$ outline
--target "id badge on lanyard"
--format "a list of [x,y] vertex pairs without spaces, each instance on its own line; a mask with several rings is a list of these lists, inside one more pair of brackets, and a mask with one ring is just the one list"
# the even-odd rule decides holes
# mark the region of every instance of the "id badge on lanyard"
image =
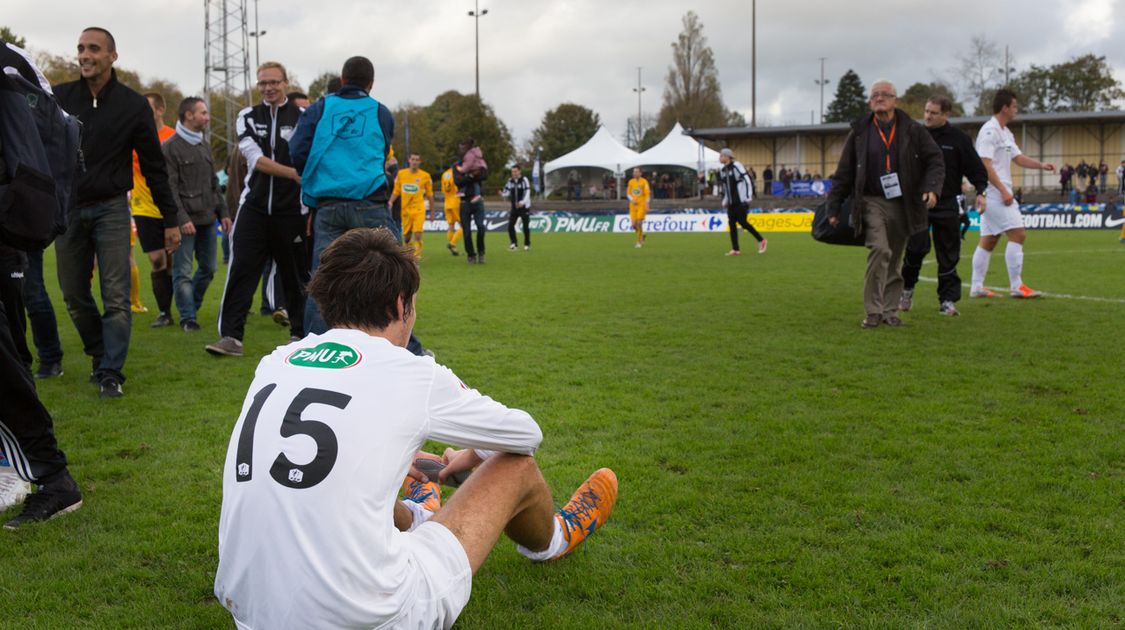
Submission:
[[880,181],[883,189],[884,195],[886,199],[895,199],[902,196],[902,191],[897,173],[891,171],[891,167],[890,152],[897,128],[897,119],[892,126],[889,138],[883,133],[877,119],[873,117],[873,123],[887,151],[885,158],[886,159],[885,174],[880,177]]

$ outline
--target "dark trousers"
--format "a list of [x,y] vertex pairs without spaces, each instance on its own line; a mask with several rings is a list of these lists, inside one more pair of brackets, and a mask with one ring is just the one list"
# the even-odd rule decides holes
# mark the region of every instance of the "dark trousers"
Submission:
[[728,207],[728,218],[730,237],[732,246],[732,250],[739,251],[738,228],[740,226],[747,230],[757,241],[761,242],[763,238],[759,232],[748,222],[747,215],[747,208],[740,204]]
[[[929,222],[932,232],[933,246],[938,266],[938,284],[937,293],[939,301],[959,301],[961,297],[961,280],[957,272],[960,255],[961,238],[960,227],[960,218],[954,210],[938,216],[930,215]],[[923,260],[931,248],[931,230],[925,230],[911,236],[907,243],[902,270],[902,274],[905,290],[912,290],[917,283]]]
[[43,250],[27,252],[27,267],[24,278],[23,291],[23,298],[32,332],[32,338],[38,354],[40,365],[60,363],[64,357],[58,331],[57,319],[50,299],[46,290],[43,271]]
[[294,245],[299,243],[303,249],[306,218],[300,215],[269,215],[255,209],[243,207],[237,217],[231,233],[232,255],[220,311],[219,330],[221,336],[243,340],[245,323],[263,267],[271,258],[276,264],[285,295],[285,303],[289,315],[291,336],[303,337],[304,288],[308,278],[308,267],[301,264]]
[[21,478],[27,481],[42,483],[66,468],[66,457],[58,447],[53,430],[53,423],[49,413],[38,398],[31,374],[18,355],[4,304],[0,301],[0,447]]
[[5,307],[7,323],[17,355],[24,366],[30,369],[32,362],[32,357],[26,341],[26,330],[27,324],[22,293],[26,264],[26,259],[23,253],[11,248],[0,246],[0,301]]
[[[485,211],[483,201],[462,205],[462,225],[464,229],[464,237],[465,249],[468,256],[485,255]],[[474,222],[477,230],[475,250],[473,244],[472,231]]]
[[[521,220],[525,246],[530,246],[529,210],[521,208],[519,209],[511,210],[509,216],[508,232],[511,245],[517,245],[516,224],[516,220]],[[483,244],[481,248],[483,252]]]

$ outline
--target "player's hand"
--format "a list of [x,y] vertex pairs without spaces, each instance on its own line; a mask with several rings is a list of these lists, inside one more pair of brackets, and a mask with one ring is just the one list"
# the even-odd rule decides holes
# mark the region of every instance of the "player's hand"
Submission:
[[1002,201],[1003,205],[1007,206],[1011,205],[1014,201],[1014,196],[1011,191],[1005,190],[1002,196]]
[[451,475],[457,473],[470,471],[474,469],[483,461],[476,453],[474,449],[455,450],[457,449],[447,448],[444,453],[442,460],[446,465],[440,474],[440,478],[443,482]]
[[189,221],[188,223],[182,224],[179,228],[183,235],[196,235],[196,230],[193,223]]
[[925,204],[927,209],[931,209],[936,206],[937,200],[937,196],[932,192],[927,192],[922,195],[922,200]]
[[175,252],[179,248],[181,241],[181,236],[180,227],[172,227],[164,229],[165,241],[165,251],[170,254]]
[[830,216],[828,219],[829,224],[833,227],[835,227],[839,224],[839,220],[838,217],[834,216]]
[[976,200],[976,207],[979,214],[984,214],[986,210],[987,206],[987,200],[985,195],[977,195]]
[[[412,463],[408,472],[408,476],[416,480],[424,483],[430,481],[438,481],[435,479],[431,480],[423,473],[416,468]],[[420,451],[415,454],[415,459],[428,459],[445,463],[442,457],[426,452]]]
[[1057,169],[1053,163],[1043,163],[1041,166],[1042,170],[1049,172],[1053,172]]
[[223,233],[229,235],[230,230],[232,226],[232,222],[230,218],[220,218],[220,223]]

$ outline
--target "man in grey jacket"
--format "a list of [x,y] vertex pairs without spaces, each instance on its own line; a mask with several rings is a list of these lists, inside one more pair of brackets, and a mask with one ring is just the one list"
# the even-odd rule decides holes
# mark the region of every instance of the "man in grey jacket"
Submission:
[[869,251],[864,282],[865,328],[874,328],[880,325],[902,326],[897,313],[903,288],[900,264],[908,238],[913,234],[928,229],[928,210],[935,206],[943,185],[945,169],[942,152],[925,128],[897,107],[897,92],[893,83],[881,79],[871,86],[869,101],[871,112],[855,121],[845,143],[828,198],[829,222],[836,226],[841,205],[846,198],[852,197],[852,224],[858,234],[862,233]]
[[[178,210],[178,220],[182,234],[181,248],[173,256],[173,284],[176,304],[180,315],[182,329],[186,332],[198,332],[197,314],[216,269],[216,218],[220,221],[224,234],[229,232],[231,221],[224,197],[220,190],[209,145],[204,141],[203,132],[209,123],[209,114],[206,103],[198,97],[187,97],[180,103],[175,135],[163,144],[162,148],[168,167],[169,179]],[[198,261],[198,268],[192,277],[193,257]]]

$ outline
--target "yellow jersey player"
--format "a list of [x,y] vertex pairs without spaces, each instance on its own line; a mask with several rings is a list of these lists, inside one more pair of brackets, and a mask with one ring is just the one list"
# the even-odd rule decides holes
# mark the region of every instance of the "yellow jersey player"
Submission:
[[[463,234],[460,216],[460,197],[458,197],[458,189],[454,181],[452,166],[441,175],[441,189],[444,196],[443,204],[445,217],[448,227],[447,232],[448,242],[447,247],[453,256],[459,256],[456,244]],[[454,227],[455,222],[457,226],[455,231]]]
[[643,223],[648,210],[651,193],[651,189],[648,182],[644,177],[640,168],[636,166],[633,170],[633,178],[629,180],[626,190],[629,201],[629,210],[632,227],[637,236],[635,247],[641,248],[645,240],[643,228]]
[[[153,196],[141,171],[138,157],[135,150],[132,155],[133,186],[130,196],[130,202],[136,234],[151,264],[150,277],[159,312],[151,327],[163,327],[172,325],[171,310],[172,297],[171,256],[165,249],[163,216],[153,200]],[[159,139],[162,144],[175,134],[175,128],[164,125],[163,118],[166,108],[164,98],[158,93],[152,92],[145,94],[151,108]],[[148,312],[139,299],[139,274],[130,248],[132,285],[131,292],[132,312]]]
[[402,230],[404,243],[412,246],[417,257],[421,259],[423,228],[427,207],[432,208],[434,202],[432,180],[430,174],[419,169],[421,159],[419,154],[413,153],[409,156],[407,169],[399,171],[395,180],[393,192],[388,202],[388,206],[392,206],[397,199],[402,198]]

